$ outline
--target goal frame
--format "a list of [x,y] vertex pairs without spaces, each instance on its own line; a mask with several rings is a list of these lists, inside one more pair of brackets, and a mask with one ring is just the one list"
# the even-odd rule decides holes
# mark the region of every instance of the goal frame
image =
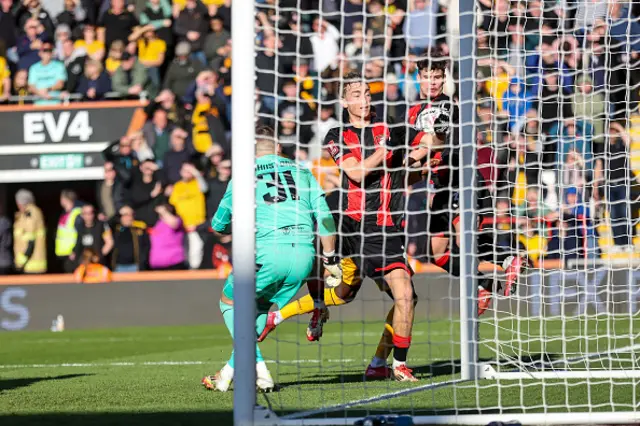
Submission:
[[[640,370],[529,371],[497,371],[490,365],[478,361],[477,318],[477,285],[474,229],[475,218],[475,168],[462,166],[476,163],[475,139],[475,84],[475,2],[471,0],[459,0],[460,40],[459,96],[461,124],[459,133],[461,174],[460,215],[461,230],[460,321],[461,343],[461,379],[438,383],[432,383],[403,391],[377,396],[376,400],[473,381],[488,380],[530,380],[588,378],[640,378]],[[234,319],[235,337],[234,341],[235,357],[234,423],[239,426],[258,425],[312,425],[355,424],[362,417],[326,418],[307,418],[311,415],[338,411],[330,408],[279,417],[269,409],[256,405],[255,370],[255,278],[253,273],[255,261],[255,209],[246,208],[246,202],[255,198],[254,173],[235,173],[233,180],[233,251],[235,282],[234,301],[236,306]],[[232,77],[234,83],[232,109],[233,151],[243,155],[234,155],[232,161],[233,170],[255,170],[254,142],[255,138],[254,126],[247,124],[255,122],[255,67],[246,66],[248,58],[255,58],[255,2],[232,9],[233,64]],[[595,424],[624,424],[640,422],[640,413],[629,411],[611,413],[601,412],[480,414],[412,416],[414,424],[450,424],[485,425],[488,421],[519,422],[526,424],[568,424],[572,423]],[[345,409],[371,401],[364,400],[349,402],[332,408]],[[640,345],[634,345],[624,349],[640,349]]]

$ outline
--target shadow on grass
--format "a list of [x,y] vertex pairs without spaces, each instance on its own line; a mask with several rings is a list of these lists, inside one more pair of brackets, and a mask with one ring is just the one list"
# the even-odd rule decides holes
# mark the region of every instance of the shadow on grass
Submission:
[[90,374],[69,374],[65,375],[44,377],[16,378],[17,379],[0,379],[0,394],[6,391],[29,386],[35,383],[44,381],[61,380],[69,379],[92,375]]
[[[281,380],[279,384],[283,388],[290,386],[310,384],[310,385],[319,384],[329,384],[352,383],[364,382],[364,371],[359,371],[355,372],[351,371],[344,371],[339,373],[333,372],[329,374],[320,374],[309,376],[302,380],[294,379],[287,381]],[[461,369],[460,360],[453,360],[451,361],[442,361],[420,366],[410,366],[415,376],[423,379],[454,375],[459,373]],[[492,361],[489,359],[480,359],[481,362]]]
[[[326,374],[318,374],[307,376],[301,380],[296,377],[289,380],[280,380],[279,385],[281,389],[292,386],[307,385],[360,383],[364,382],[364,371],[345,371],[339,372],[333,371]],[[487,363],[498,364],[503,371],[508,371],[519,367],[534,368],[544,365],[548,368],[553,362],[562,358],[562,354],[548,353],[537,353],[523,355],[518,358],[508,359],[504,359],[498,362],[493,358],[480,358],[478,362]],[[461,369],[461,360],[454,360],[440,361],[425,365],[411,367],[415,376],[420,379],[436,378],[447,376],[453,376],[460,373]]]
[[233,416],[231,411],[198,411],[194,412],[168,412],[146,413],[92,413],[88,414],[78,413],[43,414],[27,415],[0,415],[0,425],[7,426],[56,426],[60,425],[69,426],[111,426],[115,425],[138,426],[175,426],[198,425],[217,425],[224,426],[233,424]]

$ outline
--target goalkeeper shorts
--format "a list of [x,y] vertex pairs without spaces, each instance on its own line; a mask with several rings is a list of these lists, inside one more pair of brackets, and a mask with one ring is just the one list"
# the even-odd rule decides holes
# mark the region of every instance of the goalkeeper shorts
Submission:
[[[268,310],[272,304],[276,304],[279,309],[283,307],[291,301],[305,282],[312,270],[315,258],[315,247],[311,244],[282,243],[272,245],[267,248],[258,248],[256,259],[256,298],[259,310]],[[226,280],[223,293],[228,298],[233,300],[234,277],[232,272]]]

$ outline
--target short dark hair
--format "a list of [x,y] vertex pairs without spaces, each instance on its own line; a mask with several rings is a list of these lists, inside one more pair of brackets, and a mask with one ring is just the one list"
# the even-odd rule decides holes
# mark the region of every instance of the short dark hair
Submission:
[[260,125],[256,127],[255,132],[256,139],[265,139],[273,141],[275,138],[275,133],[272,127],[265,125]]
[[358,83],[364,83],[362,76],[359,72],[355,71],[350,71],[343,76],[342,98],[346,98],[347,89],[350,85]]
[[423,58],[417,62],[417,66],[419,71],[425,70],[430,71],[440,70],[444,73],[449,66],[449,61],[447,57],[439,50],[435,50],[430,52],[428,56]]

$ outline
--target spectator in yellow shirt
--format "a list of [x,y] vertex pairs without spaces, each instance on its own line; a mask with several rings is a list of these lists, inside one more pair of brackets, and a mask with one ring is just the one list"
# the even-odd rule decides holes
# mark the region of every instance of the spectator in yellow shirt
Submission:
[[313,161],[311,169],[312,173],[324,191],[328,193],[340,186],[339,168],[335,163],[327,149],[323,149],[322,152],[321,157]]
[[11,94],[11,75],[6,59],[2,56],[0,56],[0,103],[6,102]]
[[149,24],[138,28],[129,36],[129,41],[133,42],[137,41],[138,55],[138,59],[147,69],[149,77],[157,87],[161,87],[160,68],[164,63],[167,47],[166,43],[163,39],[158,38],[153,26]]
[[206,222],[206,211],[205,194],[208,189],[208,184],[193,164],[188,163],[184,163],[181,168],[180,172],[181,180],[176,183],[170,191],[169,203],[175,207],[178,216],[182,219],[187,235],[189,249],[188,252],[188,261],[191,269],[196,269],[200,266],[203,256],[203,241],[198,232],[198,228]]
[[124,43],[120,40],[116,40],[111,44],[109,51],[108,56],[105,62],[105,67],[110,76],[112,76],[120,66],[121,62],[122,55],[125,49]]
[[97,39],[95,26],[89,24],[85,24],[83,28],[83,38],[76,41],[74,45],[76,49],[80,48],[84,48],[86,52],[88,57],[97,61],[101,61],[104,57],[105,51],[105,46],[103,42]]

